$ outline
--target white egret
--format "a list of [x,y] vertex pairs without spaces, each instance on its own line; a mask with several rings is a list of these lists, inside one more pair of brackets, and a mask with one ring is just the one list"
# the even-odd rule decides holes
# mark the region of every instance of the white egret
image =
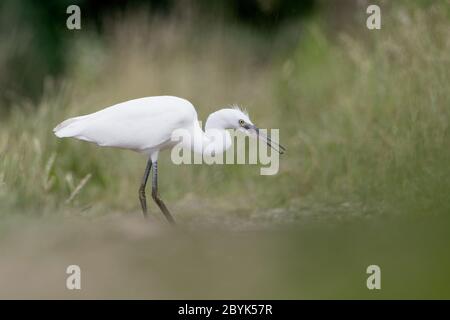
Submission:
[[[285,149],[262,134],[259,130],[250,120],[247,114],[237,108],[230,108],[222,109],[211,114],[208,118],[205,125],[205,132],[201,129],[194,106],[187,100],[171,96],[156,96],[131,100],[111,106],[94,113],[65,120],[52,130],[58,138],[70,137],[94,143],[100,146],[121,148],[133,150],[148,155],[148,160],[139,190],[139,198],[144,216],[147,217],[147,209],[145,189],[149,174],[153,167],[152,182],[152,197],[169,222],[173,223],[174,219],[158,194],[158,173],[157,164],[159,152],[164,149],[171,148],[179,142],[172,140],[172,134],[175,130],[182,129],[186,130],[193,139],[189,147],[195,152],[203,154],[208,150],[223,152],[231,146],[231,134],[225,129],[238,129],[249,135],[256,135],[281,154]],[[224,139],[217,139],[217,133]]]

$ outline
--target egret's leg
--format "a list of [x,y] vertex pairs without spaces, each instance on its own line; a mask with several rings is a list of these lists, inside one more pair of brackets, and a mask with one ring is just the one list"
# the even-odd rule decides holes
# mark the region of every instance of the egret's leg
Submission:
[[159,198],[158,191],[158,187],[157,178],[158,174],[157,165],[157,161],[153,162],[152,185],[152,197],[163,213],[168,221],[173,224],[175,224],[175,222],[172,216],[162,200]]
[[152,165],[152,161],[150,158],[147,163],[146,167],[140,188],[139,189],[139,197],[143,213],[145,218],[147,218],[147,209],[146,200],[145,189],[148,178]]

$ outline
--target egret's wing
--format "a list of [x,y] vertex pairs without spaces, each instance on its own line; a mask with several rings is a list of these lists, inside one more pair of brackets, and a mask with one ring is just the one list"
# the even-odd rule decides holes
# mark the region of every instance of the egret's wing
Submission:
[[144,150],[157,147],[169,141],[174,130],[190,125],[196,118],[196,113],[194,107],[186,100],[180,98],[163,96],[165,97],[150,97],[133,100],[118,104],[89,115],[68,119],[59,126],[55,128],[55,134],[60,137],[73,137],[83,140],[93,142],[101,146],[117,147],[138,150]]

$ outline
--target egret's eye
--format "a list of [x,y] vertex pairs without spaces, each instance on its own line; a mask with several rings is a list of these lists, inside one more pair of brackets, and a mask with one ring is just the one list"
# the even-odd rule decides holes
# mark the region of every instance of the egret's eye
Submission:
[[241,119],[240,118],[239,123],[242,127],[245,123],[245,121]]

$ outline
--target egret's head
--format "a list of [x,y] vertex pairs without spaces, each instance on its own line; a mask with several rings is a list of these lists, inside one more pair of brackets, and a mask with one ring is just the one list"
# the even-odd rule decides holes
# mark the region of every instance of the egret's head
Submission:
[[273,141],[267,136],[262,133],[253,123],[250,119],[248,113],[244,110],[236,106],[231,108],[222,109],[213,113],[209,116],[207,120],[205,129],[207,130],[212,128],[219,129],[235,129],[242,132],[247,135],[256,137],[260,139],[266,143],[270,147],[281,154],[284,154],[285,148]]

